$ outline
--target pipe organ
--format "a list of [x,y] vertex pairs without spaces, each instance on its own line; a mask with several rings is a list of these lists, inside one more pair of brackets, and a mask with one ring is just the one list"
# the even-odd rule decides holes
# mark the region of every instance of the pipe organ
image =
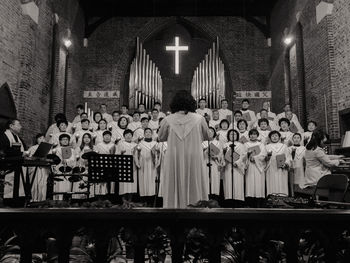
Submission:
[[154,102],[162,102],[162,78],[160,72],[154,62],[150,58],[143,46],[140,42],[137,36],[136,43],[136,53],[135,57],[132,62],[130,67],[129,88],[129,108],[137,108],[140,103],[143,103],[147,109],[153,108]]
[[209,108],[219,108],[221,99],[225,98],[225,71],[224,64],[219,56],[219,41],[217,36],[216,42],[214,42],[212,48],[210,48],[203,61],[199,64],[194,73],[191,85],[191,91],[192,95],[197,101],[202,98],[206,99]]

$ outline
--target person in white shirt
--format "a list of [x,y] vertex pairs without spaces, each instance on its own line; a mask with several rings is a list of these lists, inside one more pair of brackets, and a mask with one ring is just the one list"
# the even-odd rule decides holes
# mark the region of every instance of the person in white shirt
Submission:
[[102,118],[106,120],[107,122],[108,123],[112,121],[113,119],[111,115],[107,113],[107,106],[106,104],[102,104],[100,105],[100,109],[102,116]]
[[152,114],[152,118],[149,122],[149,126],[148,126],[152,131],[153,133],[157,131],[159,127],[159,120],[158,122],[159,117],[159,113],[157,109],[153,109],[151,113]]
[[141,127],[140,117],[140,113],[136,111],[132,114],[133,120],[130,124],[129,122],[127,129],[129,129],[133,131],[133,132],[137,129]]
[[128,106],[126,105],[122,105],[121,108],[121,112],[120,117],[126,117],[130,123],[131,122],[132,122],[133,119],[132,118],[129,114],[128,111]]
[[[287,117],[286,113],[288,112],[292,112],[290,104],[285,104],[284,108],[284,112],[281,113],[276,116],[276,123],[278,123],[281,118],[288,118]],[[289,119],[291,121],[298,127],[301,127],[300,123],[297,116],[295,115],[297,114],[292,113],[292,117],[287,119]]]
[[159,102],[155,102],[154,104],[154,108],[158,110],[159,112],[158,119],[161,118],[165,118],[166,116],[166,114],[165,113],[161,111],[161,103]]
[[254,124],[256,120],[255,112],[250,110],[249,111],[249,107],[250,103],[248,99],[243,99],[242,101],[241,108],[242,106],[241,110],[243,119],[244,119],[248,122],[248,126],[250,130],[252,128],[252,124]]
[[57,122],[60,120],[64,120],[68,123],[67,130],[68,133],[72,133],[72,123],[68,122],[65,114],[61,113],[57,113],[59,114],[56,114],[54,120],[55,118],[55,123],[54,123],[48,128],[45,136],[45,140],[48,141],[50,140],[53,135],[54,134],[59,132],[58,125],[57,127]]
[[196,109],[196,113],[201,114],[199,115],[205,116],[205,114],[209,115],[211,120],[212,116],[212,111],[208,108],[206,108],[206,104],[207,104],[205,99],[203,98],[199,100],[198,105],[199,103],[199,108]]
[[289,119],[291,124],[290,128],[291,132],[295,133],[297,132],[302,134],[304,131],[304,130],[301,126],[297,118],[294,118],[293,120],[293,113],[291,111],[287,111],[285,114],[287,119]]
[[265,109],[261,109],[257,116],[259,116],[254,124],[252,124],[253,129],[254,128],[256,128],[260,125],[258,125],[258,121],[261,119],[267,119],[270,131],[273,130],[278,130],[279,128],[277,124],[276,126],[275,118],[269,117],[269,112]]
[[[266,110],[268,115],[267,115],[269,122],[274,121],[275,121],[276,115],[276,114],[270,111],[270,103],[269,101],[265,101],[263,104],[262,109]],[[264,118],[260,116],[260,113],[257,113],[256,117],[257,119]]]
[[218,110],[219,114],[219,119],[222,120],[222,119],[226,119],[230,122],[232,122],[232,116],[233,114],[231,110],[229,109],[228,108],[228,100],[226,99],[222,99],[221,102],[221,108]]
[[307,127],[307,131],[302,134],[302,142],[303,142],[305,146],[311,138],[313,133],[316,129],[317,127],[317,123],[315,121],[311,120],[309,122],[308,120]]
[[[219,130],[219,126],[222,119],[220,119],[220,117],[219,110],[215,109],[213,111],[212,109],[213,119],[209,121],[209,125],[210,127],[214,127],[217,132]],[[226,119],[225,117],[224,119]]]
[[80,104],[76,106],[77,114],[73,120],[72,123],[73,125],[79,123],[81,120],[81,115],[84,111],[84,106]]
[[149,116],[147,112],[146,113],[145,105],[141,103],[138,105],[138,110],[140,114],[140,118],[147,117],[149,118]]
[[[80,114],[80,121],[76,123],[71,123],[73,124],[72,128],[72,132],[74,133],[82,129],[81,120],[89,119],[88,117],[87,113],[84,112]],[[89,120],[89,124],[90,124],[90,120]]]
[[108,124],[108,130],[112,131],[113,129],[117,129],[118,125],[118,123],[120,116],[120,112],[118,111],[113,111],[112,116],[113,120],[109,123]]

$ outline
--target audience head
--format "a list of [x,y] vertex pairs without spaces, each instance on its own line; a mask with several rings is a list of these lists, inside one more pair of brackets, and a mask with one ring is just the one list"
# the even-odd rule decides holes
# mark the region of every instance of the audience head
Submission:
[[243,98],[242,103],[241,105],[243,110],[247,110],[249,108],[250,102],[248,99],[244,99]]
[[189,92],[185,90],[180,90],[182,91],[178,91],[173,98],[170,104],[170,108],[172,113],[177,113],[175,112],[183,111],[186,113],[191,112],[195,112],[196,108],[196,102],[192,96]]

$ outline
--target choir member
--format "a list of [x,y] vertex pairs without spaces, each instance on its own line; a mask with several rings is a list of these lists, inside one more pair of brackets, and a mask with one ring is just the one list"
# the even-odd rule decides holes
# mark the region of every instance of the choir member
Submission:
[[149,118],[149,116],[147,112],[146,113],[145,105],[142,103],[141,102],[138,106],[138,110],[140,114],[140,118],[146,117]]
[[57,115],[56,113],[54,120],[55,118],[55,123],[54,123],[48,128],[46,133],[45,138],[46,141],[50,141],[51,137],[56,133],[59,133],[59,130],[57,125],[58,121],[64,120],[68,123],[67,130],[68,133],[72,133],[72,124],[69,122],[67,120],[66,116],[62,113],[58,113]]
[[118,123],[120,116],[121,118],[119,111],[113,111],[112,115],[112,119],[114,119],[109,123],[108,124],[108,130],[112,131],[113,134],[113,130],[118,128]]
[[161,111],[161,103],[159,102],[155,102],[154,104],[154,108],[158,110],[159,113],[158,118],[165,118],[166,116],[166,114],[165,113]]
[[100,111],[102,115],[102,118],[106,120],[107,122],[108,123],[112,121],[113,120],[112,116],[108,113],[107,112],[107,105],[105,104],[101,104],[100,107]]
[[245,143],[245,147],[247,148],[247,157],[248,159],[247,164],[246,175],[245,194],[247,202],[249,206],[260,207],[265,197],[265,171],[264,171],[266,163],[265,160],[266,154],[267,156],[265,147],[262,143],[258,141],[259,132],[255,129],[251,129],[249,132],[249,142]]
[[261,109],[259,113],[259,117],[255,123],[255,124],[252,125],[253,128],[257,128],[258,127],[258,123],[259,119],[267,119],[268,121],[269,128],[267,128],[271,131],[274,130],[278,130],[279,128],[279,127],[276,123],[274,118],[268,116],[268,111],[265,109]]
[[255,122],[256,120],[255,112],[249,109],[249,107],[250,103],[248,99],[243,99],[242,102],[241,106],[242,118],[246,120],[248,124],[248,128],[250,129]]
[[[112,134],[109,130],[105,130],[103,133],[103,140],[94,147],[94,151],[98,153],[99,154],[113,154],[115,151],[116,147],[114,143],[113,141],[112,143]],[[94,186],[94,195],[106,195],[108,192],[107,183],[95,183]],[[111,184],[111,193],[114,193],[115,185],[114,181]]]
[[292,139],[293,133],[290,131],[289,130],[290,123],[289,119],[285,118],[281,118],[278,123],[279,123],[280,129],[281,138],[281,142],[287,145],[288,146],[292,145]]
[[133,117],[133,121],[129,123],[127,129],[129,129],[133,131],[133,132],[137,129],[141,127],[140,114],[139,112],[135,111],[132,116]]
[[[133,141],[132,143],[133,133],[131,130],[128,129],[123,132],[124,140],[119,142],[117,145],[116,149],[115,154],[128,155],[133,155],[135,154],[135,150],[137,151],[136,146],[137,146]],[[133,174],[133,181],[131,184],[130,182],[126,183],[119,183],[119,195],[123,195],[123,199],[130,201],[132,200],[132,196],[137,193],[137,169],[134,169]]]
[[209,121],[209,125],[210,127],[214,127],[216,130],[217,131],[219,130],[219,126],[221,121],[222,120],[227,118],[220,119],[220,117],[219,110],[215,109],[212,110],[212,115],[213,119]]
[[[225,166],[223,179],[223,183],[224,199],[230,202],[225,202],[226,206],[239,207],[243,205],[242,203],[244,200],[244,182],[245,172],[247,160],[247,152],[246,148],[243,144],[239,142],[239,135],[238,131],[232,129],[227,132],[228,142],[224,145],[225,151]],[[233,200],[233,204],[227,204],[232,202]],[[232,171],[232,164],[233,166],[233,174]]]
[[147,128],[149,128],[149,119],[147,117],[143,117],[141,120],[141,127],[135,130],[134,134],[133,135],[133,140],[134,142],[138,142],[138,140],[142,140],[144,136],[144,130]]
[[280,142],[281,134],[277,131],[271,131],[269,134],[270,143],[266,147],[267,157],[266,155],[265,161],[267,162],[265,170],[266,170],[266,195],[273,194],[283,194],[288,195],[288,169],[290,166],[291,160],[288,149],[286,145]]
[[285,114],[287,119],[289,119],[290,123],[290,131],[294,133],[296,133],[297,132],[302,134],[304,131],[304,130],[301,126],[298,120],[297,119],[293,119],[293,113],[291,111],[287,111]]
[[[71,139],[71,134],[68,132],[67,131],[68,124],[67,120],[58,120],[57,124],[58,132],[53,134],[52,135],[49,141],[49,143],[53,144],[53,147],[55,147],[59,145],[59,137],[63,134],[67,134]],[[70,144],[72,143],[71,141]]]
[[[0,154],[4,156],[22,156],[25,149],[25,146],[23,142],[20,138],[19,135],[21,131],[22,127],[20,121],[16,119],[10,119],[6,124],[6,130],[0,133]],[[5,175],[4,182],[6,182],[4,185],[4,193],[3,198],[12,198],[13,196],[14,172],[10,172]],[[22,180],[20,177],[19,190],[19,196],[24,197],[24,189]]]
[[297,133],[295,133],[292,138],[293,144],[293,145],[289,147],[289,153],[292,159],[291,166],[291,172],[293,176],[292,177],[293,179],[294,189],[298,187],[300,188],[304,188],[305,182],[304,164],[305,160],[305,153],[306,149],[305,146],[301,146],[302,138],[301,134]]
[[153,132],[153,133],[157,131],[159,127],[159,113],[157,109],[152,109],[151,113],[152,117],[149,121],[149,127]]
[[105,119],[101,119],[98,123],[98,127],[96,131],[95,132],[96,137],[95,138],[95,145],[96,145],[103,141],[103,134],[106,130],[107,132],[107,121]]
[[157,174],[157,165],[158,163],[156,159],[157,158],[156,153],[156,148],[157,142],[152,140],[153,132],[149,127],[144,130],[144,138],[137,146],[140,151],[136,151],[136,165],[139,170],[138,176],[139,184],[139,191],[141,199],[146,202],[150,206],[152,203],[153,199],[155,195],[156,186],[155,182]]
[[205,116],[205,114],[209,115],[211,120],[212,116],[212,111],[208,108],[206,108],[207,103],[205,99],[203,98],[198,101],[199,108],[196,109],[196,113],[201,114],[199,115]]
[[322,130],[315,130],[310,140],[306,146],[305,159],[306,164],[305,173],[305,187],[315,186],[320,178],[326,175],[331,173],[330,168],[335,167],[344,162],[341,158],[345,156],[331,156],[327,155],[323,149],[324,144],[327,140],[326,136]]
[[229,122],[232,122],[232,116],[233,114],[231,110],[229,109],[228,108],[229,104],[228,106],[228,100],[226,99],[222,99],[221,102],[221,108],[218,110],[219,114],[219,118],[220,120],[225,119],[229,120]]
[[229,128],[229,124],[228,120],[224,119],[223,121],[222,119],[219,125],[219,129],[220,129],[217,133],[218,138],[221,143],[223,144],[227,143],[227,133]]
[[[82,129],[81,122],[81,120],[88,119],[89,119],[88,116],[89,115],[85,112],[82,112],[80,115],[80,121],[73,124],[72,126],[72,130],[73,134],[78,131]],[[89,125],[90,125],[90,119],[89,121]],[[87,127],[89,128],[91,127]]]
[[128,126],[128,120],[125,116],[121,116],[118,121],[118,125],[116,129],[112,129],[112,138],[115,140],[119,141],[123,139],[124,135],[123,135]]
[[80,145],[82,141],[82,136],[86,133],[90,134],[94,139],[96,136],[96,134],[89,129],[90,127],[90,123],[89,119],[82,119],[81,122],[81,129],[77,130],[73,135],[71,141],[72,146],[75,147],[78,145]]
[[[54,171],[56,175],[67,175],[71,174],[72,168],[76,166],[76,156],[72,147],[69,146],[71,138],[70,138],[69,134],[64,133],[59,136],[59,146],[54,149],[53,152],[55,154],[59,157],[61,161],[58,165],[54,166]],[[63,200],[64,193],[71,192],[72,188],[72,183],[68,179],[68,177],[64,176],[60,176],[61,181],[56,181],[54,185],[54,193],[56,193],[54,196],[54,200]],[[63,171],[60,170],[63,168]]]
[[128,122],[132,122],[133,119],[132,118],[129,114],[128,111],[128,106],[126,105],[122,105],[121,108],[121,112],[120,117],[126,117],[128,121]]
[[317,128],[317,123],[315,121],[311,120],[312,121],[308,121],[307,126],[307,131],[303,133],[303,141],[302,141],[304,144],[305,146],[311,138],[313,133]]
[[[269,121],[270,122],[274,122],[276,118],[276,114],[270,111],[270,103],[269,101],[265,101],[263,104],[262,109],[264,109],[267,113],[267,117],[265,116]],[[257,113],[256,118],[258,119],[263,118],[265,117],[261,116],[261,112],[259,113]]]
[[240,119],[237,123],[237,130],[239,133],[239,141],[244,144],[244,143],[248,142],[249,138],[248,123],[245,119]]
[[[284,108],[284,112],[281,113],[276,116],[276,123],[278,123],[278,121],[282,118],[287,118],[286,112],[291,112],[291,109],[290,104],[285,104]],[[292,117],[290,118],[297,127],[301,127],[300,123],[297,116],[295,115],[297,114],[291,113]]]
[[92,126],[93,131],[96,131],[98,128],[98,124],[101,119],[103,119],[102,116],[103,115],[99,112],[95,112],[93,116],[93,120],[90,124],[91,128]]
[[[220,141],[216,139],[217,135],[214,127],[209,127],[209,140],[202,143],[204,158],[204,164],[202,164],[206,167],[206,171],[208,186],[208,193],[212,195],[208,198],[213,199],[218,199],[220,192],[220,169],[224,166],[223,151],[223,146]],[[209,180],[210,178],[211,182],[211,193],[209,191]],[[211,170],[211,177],[209,178],[209,169]],[[210,164],[210,169],[208,164]],[[209,151],[209,155],[208,152]]]
[[262,142],[265,145],[269,143],[269,134],[271,130],[270,126],[269,125],[269,120],[264,118],[262,118],[258,120],[258,127],[257,129],[259,133],[259,137],[258,140]]
[[73,125],[79,123],[81,120],[81,115],[84,111],[84,106],[80,104],[76,106],[76,110],[77,114],[73,120],[72,123]]
[[[32,201],[36,202],[37,201],[45,201],[46,199],[47,185],[47,181],[49,173],[48,169],[43,167],[39,167],[36,169],[31,167],[29,168],[30,178],[34,178],[31,190]],[[38,148],[38,147],[41,142],[45,142],[45,135],[40,133],[35,136],[35,145],[31,146],[28,150],[27,152],[29,157],[32,157]],[[36,172],[35,176],[34,172]]]

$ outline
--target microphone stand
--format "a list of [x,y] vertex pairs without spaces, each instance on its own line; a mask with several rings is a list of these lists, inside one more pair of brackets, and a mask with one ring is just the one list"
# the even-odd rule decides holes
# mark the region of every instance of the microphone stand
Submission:
[[[232,160],[231,167],[231,180],[232,186],[231,184],[232,196],[232,200],[234,200],[233,196],[234,186],[234,166],[233,168],[234,160],[234,154],[233,156],[234,150],[234,139],[231,146],[231,162]],[[233,90],[232,97],[232,106],[231,111],[232,109],[232,115],[231,119],[232,123],[232,129],[234,129],[234,118],[233,114],[234,110],[235,97],[236,95],[234,91]]]

